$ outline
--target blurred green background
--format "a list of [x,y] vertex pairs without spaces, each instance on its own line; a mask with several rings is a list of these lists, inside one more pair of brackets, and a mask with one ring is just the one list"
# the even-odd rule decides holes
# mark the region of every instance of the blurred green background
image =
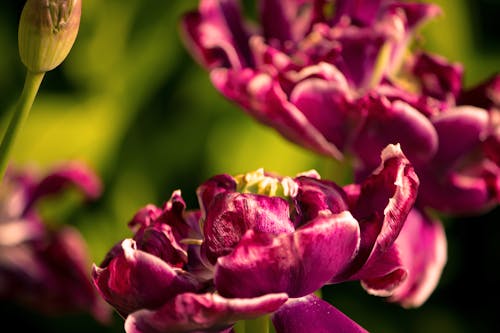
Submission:
[[[125,224],[138,209],[148,203],[160,205],[169,198],[173,190],[180,189],[189,207],[196,207],[195,189],[202,181],[217,173],[241,173],[263,167],[289,176],[310,169],[317,169],[323,177],[344,184],[350,180],[350,169],[336,162],[313,154],[284,140],[272,130],[257,123],[219,95],[209,81],[207,73],[187,53],[180,39],[178,22],[181,14],[198,6],[195,0],[164,1],[152,0],[84,0],[80,32],[71,53],[63,64],[46,75],[28,120],[14,147],[12,162],[18,165],[30,164],[45,169],[64,160],[78,159],[87,162],[103,179],[105,192],[101,198],[89,206],[51,207],[45,210],[50,223],[69,223],[80,229],[88,243],[92,261],[98,264],[114,243],[131,235]],[[427,303],[419,309],[404,310],[379,298],[367,295],[356,282],[326,287],[324,293],[332,303],[371,332],[494,332],[497,322],[498,276],[500,232],[498,223],[500,214],[497,209],[481,217],[471,217],[446,221],[449,249],[449,259],[439,286]],[[442,6],[444,15],[423,27],[423,47],[465,65],[465,85],[471,86],[500,70],[500,2],[493,0],[467,1],[463,0],[433,1]],[[25,70],[18,57],[17,44],[17,26],[24,0],[0,2],[0,117],[14,104],[21,92]],[[2,303],[0,313],[3,322],[16,325],[18,331],[49,332],[123,332],[123,320],[117,316],[110,327],[101,326],[85,315],[48,318],[14,304]],[[245,1],[245,6],[253,6],[252,1]]]

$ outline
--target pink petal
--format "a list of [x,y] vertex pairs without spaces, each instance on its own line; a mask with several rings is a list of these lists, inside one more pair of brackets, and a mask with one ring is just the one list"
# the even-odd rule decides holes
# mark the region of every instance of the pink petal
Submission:
[[442,225],[439,221],[431,219],[427,216],[415,209],[410,212],[400,235],[396,241],[404,266],[408,268],[408,277],[396,290],[392,295],[389,300],[393,302],[398,302],[407,308],[412,307],[418,307],[424,303],[429,297],[437,286],[441,276],[442,271],[447,261],[447,245],[445,233]]
[[406,103],[399,100],[392,102],[387,101],[384,97],[378,96],[371,100],[367,101],[368,115],[364,126],[355,140],[354,140],[352,148],[366,169],[370,170],[378,165],[380,153],[388,144],[400,144],[403,151],[410,161],[416,165],[426,163],[433,157],[437,150],[438,146],[438,139],[436,131],[429,120],[417,110]]
[[199,331],[217,331],[226,329],[239,320],[253,319],[275,311],[287,300],[287,294],[271,294],[255,298],[234,298],[228,299],[216,294],[199,294],[185,293],[177,296],[173,299],[168,301],[158,309],[152,310],[143,309],[133,313],[128,316],[125,323],[125,329],[127,333],[179,333]]
[[398,255],[393,246],[416,199],[419,181],[411,165],[404,155],[399,146],[390,145],[382,152],[382,162],[378,169],[358,187],[348,186],[346,190],[354,217],[359,221],[361,233],[361,241],[360,250],[348,269],[330,282],[336,283],[346,279],[362,279],[367,288],[373,293],[387,293],[403,280],[406,274],[400,263]]
[[272,315],[272,321],[275,327],[277,333],[366,333],[368,332],[340,311],[325,301],[311,294],[307,296],[289,300],[277,311]]
[[97,289],[105,300],[118,310],[123,316],[145,307],[150,308],[159,306],[169,299],[180,293],[194,291],[199,287],[198,283],[193,277],[179,269],[175,269],[159,258],[146,252],[137,250],[134,240],[127,239],[121,243],[121,247],[117,247],[110,252],[115,256],[106,259],[102,267],[93,266],[92,277]]
[[248,42],[249,33],[246,31],[246,27],[242,23],[242,19],[238,2],[234,0],[201,0],[198,11],[194,11],[187,14],[182,18],[182,27],[181,31],[184,43],[199,63],[208,68],[213,68],[221,66],[239,68],[245,67],[252,62],[249,49]]
[[215,284],[221,295],[232,297],[253,297],[278,292],[285,292],[292,297],[300,297],[308,294],[318,289],[333,276],[344,269],[352,260],[359,246],[359,232],[358,225],[349,212],[334,215],[321,216],[302,227],[294,233],[275,236],[270,234],[258,233],[251,230],[247,232],[233,252],[229,255],[219,258],[216,266],[215,279]]
[[250,229],[260,232],[276,234],[280,233],[293,232],[294,228],[293,224],[289,216],[289,206],[287,201],[280,197],[270,197],[262,195],[250,194],[244,194],[233,192],[217,196],[219,197],[215,198],[205,218],[203,228],[205,240],[202,246],[209,260],[214,264],[218,257],[229,254],[238,243],[245,232]]
[[288,101],[288,98],[278,82],[273,78],[267,74],[258,72],[248,69],[241,71],[234,71],[223,69],[216,69],[211,72],[211,79],[216,88],[226,97],[242,106],[248,113],[264,124],[273,127],[277,130],[286,138],[305,147],[335,158],[341,159],[342,155],[336,146],[325,138],[322,133],[311,124],[307,118],[298,108]]
[[62,165],[43,178],[34,189],[26,208],[27,211],[36,201],[45,196],[56,194],[72,186],[79,190],[89,199],[95,199],[102,193],[102,186],[101,181],[97,175],[87,166],[78,162],[71,162],[64,165]]

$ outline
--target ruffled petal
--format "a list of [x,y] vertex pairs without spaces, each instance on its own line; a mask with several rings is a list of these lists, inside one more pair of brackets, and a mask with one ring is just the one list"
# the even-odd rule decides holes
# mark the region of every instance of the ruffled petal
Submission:
[[461,158],[470,154],[473,150],[478,148],[487,132],[489,124],[489,116],[486,110],[470,106],[461,106],[438,115],[431,120],[437,132],[439,140],[439,147],[432,164],[434,168],[438,168],[437,171],[453,167],[456,162]]
[[190,216],[185,211],[186,206],[181,194],[180,190],[176,190],[172,194],[169,200],[164,204],[162,210],[153,205],[148,205],[139,210],[127,225],[136,233],[133,238],[136,243],[137,249],[142,251],[147,252],[160,258],[174,267],[182,267],[187,261],[187,245],[182,243],[182,240],[186,239],[192,234],[191,227],[185,220],[185,216]]
[[345,149],[346,144],[350,141],[351,137],[362,123],[359,112],[352,108],[349,103],[350,92],[344,86],[342,82],[333,81],[329,81],[317,78],[309,78],[298,83],[294,88],[290,96],[290,100],[304,115],[308,120],[329,142],[333,144],[341,150]]
[[294,179],[298,184],[298,190],[297,195],[293,198],[299,221],[295,221],[297,226],[307,222],[321,215],[330,214],[337,214],[348,210],[346,195],[342,188],[336,184],[328,180],[323,180],[301,176]]
[[231,176],[227,174],[221,174],[212,177],[199,186],[196,191],[197,196],[200,207],[203,217],[204,217],[213,200],[221,193],[228,191],[235,192],[237,188],[237,184],[235,179]]
[[388,22],[376,27],[359,28],[352,26],[346,27],[340,30],[340,34],[336,39],[341,45],[340,57],[336,59],[335,64],[348,80],[350,84],[360,95],[364,94],[379,83],[383,76],[386,70],[390,68],[389,63],[390,59],[388,46],[393,37],[395,29],[393,22]]
[[327,302],[311,294],[302,298],[290,299],[277,311],[272,316],[272,321],[277,333],[308,333],[312,332],[317,333],[368,333],[365,329]]
[[26,211],[28,211],[36,201],[43,197],[59,193],[64,190],[72,186],[79,190],[89,199],[95,199],[102,193],[102,185],[98,176],[87,166],[78,162],[70,162],[69,164],[63,165],[43,178],[33,190],[26,206]]
[[286,138],[296,143],[325,155],[332,156],[337,159],[342,159],[342,154],[336,146],[325,138],[321,132],[312,125],[304,114],[294,105],[288,101],[288,98],[278,82],[268,74],[246,69],[242,71],[234,71],[223,69],[216,69],[211,72],[211,80],[215,87],[226,97],[242,106],[248,113],[264,124],[273,127],[277,130]]
[[457,104],[460,105],[472,105],[480,108],[489,109],[494,108],[492,107],[500,108],[500,74],[496,73],[486,80],[478,85],[471,88],[467,90],[463,91],[459,97]]
[[136,213],[134,214],[133,218],[129,221],[128,225],[131,230],[135,232],[140,228],[149,226],[162,214],[162,209],[152,204],[148,204],[142,208]]
[[181,268],[187,261],[187,246],[178,243],[170,226],[165,224],[158,224],[138,231],[134,237],[134,241],[136,242],[137,249],[146,252],[155,256],[170,264],[173,267],[177,267]]
[[287,201],[280,197],[270,197],[262,195],[248,194],[242,194],[235,192],[219,196],[215,199],[210,208],[205,219],[203,228],[205,240],[202,246],[209,260],[214,263],[220,256],[229,254],[240,240],[244,233],[250,229],[260,232],[275,234],[284,233],[289,233],[294,231],[294,227],[289,215],[289,206]]
[[88,273],[90,262],[85,241],[77,230],[69,225],[55,232],[46,231],[38,240],[24,243],[4,245],[0,254],[0,271],[2,272],[0,288],[0,298],[5,299],[10,299],[48,315],[79,313],[83,311],[90,313],[99,321],[108,323],[111,318],[111,309],[97,294],[91,283]]
[[408,273],[407,269],[404,265],[400,257],[399,250],[395,244],[392,244],[388,249],[383,252],[376,255],[372,255],[358,272],[357,272],[349,279],[354,280],[361,280],[362,287],[370,294],[378,296],[388,296],[392,295],[396,287],[406,280]]
[[406,28],[410,34],[412,33],[422,25],[428,21],[442,14],[442,10],[438,5],[431,3],[408,2],[400,1],[396,1],[389,5],[388,8],[389,11],[403,11],[406,19]]
[[249,34],[244,26],[238,2],[234,0],[201,0],[198,10],[186,14],[182,19],[182,30],[183,40],[187,47],[199,63],[208,68],[225,67],[241,68],[250,65],[252,61],[249,49],[248,42]]
[[186,204],[181,194],[181,190],[175,190],[172,194],[168,201],[165,202],[162,208],[162,213],[157,219],[154,223],[161,224],[165,224],[171,227],[171,228],[176,240],[179,242],[190,234],[190,225],[186,221],[184,217],[185,215]]
[[450,100],[454,102],[461,92],[463,75],[463,66],[458,63],[450,63],[443,57],[437,55],[424,53],[420,53],[416,55],[415,63],[412,69],[413,73],[419,78],[419,80],[423,94],[441,100],[446,101]]
[[356,138],[353,143],[352,148],[365,169],[368,173],[372,170],[379,164],[380,158],[380,152],[389,144],[400,144],[402,149],[407,157],[413,164],[418,165],[426,163],[435,155],[438,147],[438,137],[436,131],[429,120],[417,110],[401,100],[390,102],[383,97],[379,96],[372,99],[367,100],[368,113],[365,124]]
[[390,301],[399,303],[404,307],[408,308],[413,307],[418,307],[426,301],[435,289],[440,279],[442,271],[447,261],[447,242],[443,226],[439,221],[431,219],[427,216],[415,209],[413,209],[408,216],[407,220],[396,242],[404,265],[408,270],[408,277],[395,291],[389,299]]
[[310,28],[311,24],[311,6],[305,0],[261,0],[259,3],[259,11],[264,37],[268,40],[277,40],[281,42],[299,41],[303,38]]
[[1,221],[0,226],[0,247],[4,247],[13,246],[43,238],[45,236],[46,230],[45,225],[37,221],[33,221],[29,219],[8,219],[10,220]]
[[158,257],[136,249],[136,245],[133,240],[127,239],[111,251],[115,257],[105,259],[105,265],[98,267],[94,265],[92,272],[94,284],[102,297],[122,314],[126,315],[141,308],[153,308],[159,306],[169,299],[180,293],[195,291],[200,287],[198,282],[189,274],[181,270],[173,268]]
[[[376,234],[376,240],[374,246],[377,247],[382,251],[391,245],[397,237],[411,208],[412,208],[416,198],[420,182],[411,164],[404,154],[399,145],[389,145],[381,154],[382,161],[378,169],[367,179],[362,183],[358,200],[353,214],[360,223],[362,235],[366,240],[370,239],[375,240],[369,233],[371,227],[363,221],[372,221],[371,217],[379,217],[379,222],[383,222],[379,226],[379,233]],[[362,234],[365,230],[368,234]]]
[[87,310],[98,320],[104,323],[109,323],[111,319],[111,309],[103,300],[99,298],[93,286],[89,276],[90,260],[88,253],[87,245],[81,234],[75,229],[69,226],[66,226],[53,234],[48,245],[43,252],[39,253],[39,258],[46,266],[49,279],[48,283],[45,288],[41,287],[43,290],[42,294],[46,293],[45,297],[40,297],[40,301],[44,299],[52,301],[41,305],[47,307],[55,307],[54,312],[62,311],[60,312],[71,311],[72,309]]
[[256,318],[263,315],[276,311],[288,298],[286,294],[272,294],[250,299],[236,298],[228,299],[215,294],[199,294],[185,293],[177,296],[173,299],[168,301],[158,309],[152,310],[143,309],[133,313],[128,316],[125,323],[125,329],[127,333],[179,333],[199,331],[213,331],[224,330],[233,325],[236,321]]
[[291,234],[282,234],[278,236],[262,233],[257,233],[252,230],[248,231],[231,254],[218,259],[215,275],[215,284],[220,294],[229,297],[252,297],[279,292],[285,292],[292,297],[300,297],[308,294],[318,289],[333,276],[344,269],[351,261],[359,246],[359,230],[358,223],[348,211],[340,214],[327,216],[320,216]]
[[429,165],[418,168],[418,173],[421,177],[421,183],[418,202],[423,207],[431,207],[447,213],[462,214],[477,213],[485,210],[498,203],[500,196],[500,168],[491,157],[486,140],[493,137],[487,136],[490,132],[490,118],[486,110],[469,106],[461,106],[434,118],[434,123],[439,135],[440,146],[438,152]]
[[490,136],[485,142],[484,146],[485,156],[487,157],[499,167],[500,167],[500,126],[497,132],[494,136]]
[[[415,201],[419,184],[419,180],[410,163],[403,153],[398,145],[389,145],[381,154],[382,162],[378,169],[357,188],[347,187],[346,190],[354,217],[359,221],[361,233],[361,241],[360,250],[355,260],[341,278],[348,278],[354,275],[367,263],[385,262],[384,256],[389,255],[387,252],[398,236],[406,218]],[[370,279],[369,276],[364,275],[364,279]]]
[[426,173],[420,172],[423,180],[421,185],[421,189],[418,201],[419,205],[427,207],[431,207],[440,211],[453,214],[480,214],[498,204],[500,200],[500,168],[490,162],[486,161],[476,165],[474,169],[470,169],[463,173],[457,172],[450,172],[447,176],[438,177],[429,170]]
[[365,26],[372,25],[378,17],[381,5],[382,0],[364,0],[358,1],[340,0],[335,1],[335,21],[339,21],[343,17],[349,17],[354,23],[358,25]]

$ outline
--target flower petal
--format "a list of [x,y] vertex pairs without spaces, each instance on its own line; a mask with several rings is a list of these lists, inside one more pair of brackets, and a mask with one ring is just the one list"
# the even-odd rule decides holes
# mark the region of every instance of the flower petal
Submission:
[[[402,227],[407,216],[415,201],[419,184],[419,180],[412,166],[398,145],[388,145],[381,155],[382,162],[377,170],[367,179],[362,183],[358,200],[353,214],[360,223],[362,235],[367,240],[376,238],[376,242],[375,247],[379,247],[383,251],[395,241]],[[372,216],[379,216],[381,224],[379,228],[380,233],[370,236],[369,233],[371,227],[362,221],[370,221]],[[365,230],[368,234],[362,234]]]
[[399,286],[407,278],[408,272],[401,259],[399,254],[399,250],[395,244],[392,244],[388,249],[383,252],[370,256],[367,261],[360,270],[351,277],[352,280],[361,280],[362,287],[370,294],[378,296],[391,296],[395,288]]
[[415,63],[412,70],[419,79],[420,83],[422,86],[422,93],[424,94],[440,100],[456,99],[461,91],[462,87],[463,67],[460,63],[449,63],[444,57],[436,55],[424,53],[418,53],[416,57]]
[[205,219],[203,228],[205,239],[202,246],[210,262],[215,263],[218,257],[229,254],[247,230],[252,229],[258,232],[270,233],[273,234],[294,232],[294,227],[289,216],[289,205],[283,198],[252,194],[242,194],[233,192],[218,196],[212,204]]
[[249,34],[243,24],[240,10],[238,2],[234,0],[201,0],[198,11],[194,11],[185,15],[182,20],[182,30],[183,40],[187,47],[199,63],[208,68],[213,68],[221,66],[239,68],[245,67],[252,63],[248,43]]
[[458,100],[458,105],[471,105],[482,108],[486,109],[490,109],[494,107],[499,108],[500,106],[500,74],[496,73],[485,81],[478,85],[467,90],[463,91]]
[[158,224],[140,230],[135,234],[134,239],[136,243],[137,249],[148,253],[160,258],[173,267],[181,268],[187,261],[187,247],[183,244],[178,243],[170,226],[165,224]]
[[436,174],[435,169],[418,170],[422,180],[419,192],[418,205],[425,207],[431,207],[445,213],[458,214],[465,214],[480,213],[497,205],[500,200],[500,168],[490,161],[479,161],[472,166],[458,172],[451,171],[444,175]]
[[165,202],[162,208],[162,214],[156,219],[155,223],[165,224],[171,227],[171,228],[176,240],[179,242],[190,234],[190,225],[186,221],[184,217],[185,213],[186,205],[181,195],[181,190],[175,190],[172,194],[169,200]]
[[473,149],[478,148],[488,129],[489,121],[488,112],[480,108],[469,106],[461,106],[444,113],[442,113],[432,118],[432,122],[437,132],[439,140],[439,146],[432,165],[439,171],[452,168],[454,163],[460,158],[465,156],[471,153]]
[[111,309],[97,294],[91,283],[88,273],[90,264],[85,241],[76,228],[67,226],[54,232],[45,230],[38,240],[23,243],[3,245],[0,254],[0,269],[1,273],[0,298],[13,300],[48,315],[67,314],[83,311],[89,312],[99,321],[108,323],[111,318]]
[[[498,124],[493,133],[489,136],[488,136],[484,142],[483,148],[484,150],[485,156],[495,163],[496,165],[500,167],[500,124]],[[500,114],[499,112],[499,116],[500,118]]]
[[244,26],[238,1],[232,0],[201,0],[198,11],[194,11],[184,15],[181,22],[183,29],[181,29],[183,40],[187,47],[199,63],[208,68],[213,68],[221,66],[226,67],[242,68],[252,64],[252,60],[248,44],[249,33]]
[[187,273],[178,269],[174,269],[158,257],[142,251],[137,250],[135,242],[131,239],[127,239],[110,251],[112,258],[106,258],[101,267],[94,266],[92,272],[94,284],[102,297],[122,314],[126,315],[141,308],[153,308],[159,306],[169,299],[180,293],[194,291],[199,288],[199,283]]
[[102,193],[102,185],[100,180],[94,172],[87,166],[78,162],[71,162],[60,166],[60,167],[43,178],[34,189],[27,204],[26,211],[29,210],[36,201],[45,196],[56,194],[64,190],[69,187],[74,186],[79,190],[89,199],[95,199]]
[[[353,275],[367,263],[385,261],[376,257],[386,255],[386,251],[390,248],[398,236],[406,218],[416,199],[419,181],[410,163],[403,153],[398,145],[388,145],[381,155],[382,162],[377,170],[361,184],[360,188],[347,187],[346,192],[349,196],[348,202],[352,205],[351,210],[355,218],[359,221],[361,233],[361,241],[360,250],[356,258],[350,267],[342,276],[346,278]],[[364,280],[370,277],[364,276]]]
[[394,32],[394,24],[388,21],[387,26],[360,28],[351,26],[342,29],[340,34],[336,39],[341,45],[340,57],[336,59],[335,64],[345,76],[351,85],[357,90],[359,94],[364,94],[379,83],[385,70],[389,69],[389,54],[388,43],[391,39]]
[[341,82],[333,81],[328,81],[317,78],[309,78],[298,83],[293,90],[290,97],[290,101],[301,111],[308,120],[328,141],[332,143],[342,151],[356,130],[362,123],[359,113],[349,105],[349,93]]
[[379,13],[382,0],[360,0],[362,1],[337,0],[335,3],[335,20],[338,21],[343,15],[348,17],[357,24],[365,26],[370,25],[377,19]]
[[299,41],[303,38],[310,28],[311,22],[311,6],[305,0],[265,0],[259,2],[260,21],[262,25],[264,36],[267,40],[271,40],[275,39],[281,42]]
[[277,333],[308,333],[312,332],[317,333],[367,333],[367,331],[351,319],[327,302],[311,294],[302,298],[290,299],[277,311],[272,316],[272,321]]
[[325,138],[320,131],[314,127],[299,109],[287,100],[289,99],[278,82],[268,74],[246,69],[242,71],[234,71],[223,69],[216,69],[211,72],[211,80],[215,87],[226,97],[242,106],[245,110],[263,124],[274,127],[277,130],[286,138],[296,143],[325,155],[332,156],[337,159],[341,159],[342,155],[336,146]]
[[498,203],[500,190],[500,167],[494,163],[494,156],[490,150],[492,137],[489,113],[486,110],[470,106],[461,106],[432,118],[439,136],[439,149],[434,159],[429,164],[418,168],[418,172],[422,180],[419,195],[419,204],[423,207],[430,207],[445,212],[457,214],[481,212]]
[[161,209],[152,204],[149,204],[144,207],[140,209],[137,213],[134,214],[133,218],[129,221],[128,225],[132,231],[136,231],[142,227],[146,227],[150,225],[161,215],[162,211]]
[[434,290],[440,280],[441,274],[447,260],[447,245],[445,233],[442,225],[439,221],[430,219],[429,217],[415,209],[413,209],[408,216],[407,220],[396,242],[404,265],[408,270],[408,277],[396,290],[392,295],[389,300],[393,302],[397,302],[406,308],[413,307],[418,307],[426,301]]
[[282,234],[278,236],[263,233],[259,233],[249,230],[231,254],[218,259],[215,274],[215,284],[221,295],[232,297],[253,297],[278,292],[285,292],[292,297],[300,297],[308,294],[318,289],[333,276],[344,269],[351,261],[359,246],[359,228],[357,222],[348,211],[340,214],[319,217],[299,229],[294,233]]
[[437,150],[438,146],[438,139],[436,131],[429,120],[417,110],[401,100],[390,102],[382,96],[377,96],[372,99],[366,101],[366,106],[360,106],[368,108],[368,115],[364,126],[354,141],[352,148],[368,173],[379,164],[380,158],[380,152],[389,144],[400,144],[403,151],[410,161],[416,165],[427,163],[433,157]]
[[247,299],[238,298],[228,299],[215,294],[199,294],[185,293],[177,296],[173,299],[168,301],[158,309],[152,310],[143,309],[133,313],[128,316],[125,323],[125,329],[127,333],[179,333],[199,331],[211,331],[223,330],[229,327],[239,320],[252,319],[273,312],[279,308],[288,298],[286,294],[271,294],[260,297]]
[[197,196],[201,211],[204,218],[208,209],[212,203],[213,200],[221,193],[228,191],[235,192],[237,188],[237,184],[235,179],[231,176],[227,174],[221,174],[212,177],[199,186],[196,191]]
[[297,195],[293,198],[298,215],[299,221],[296,221],[296,227],[306,222],[314,219],[320,215],[331,214],[337,214],[348,210],[347,202],[347,198],[343,189],[336,184],[330,181],[317,179],[306,176],[301,176],[294,179],[298,185],[298,190]]

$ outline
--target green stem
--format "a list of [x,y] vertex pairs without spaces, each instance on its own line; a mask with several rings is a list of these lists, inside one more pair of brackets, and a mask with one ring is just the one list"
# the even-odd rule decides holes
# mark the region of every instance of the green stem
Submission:
[[0,145],[0,182],[2,181],[9,159],[9,154],[19,132],[28,116],[44,76],[45,72],[35,73],[28,71],[26,77],[22,93],[14,109],[13,114],[7,129]]
[[321,288],[317,290],[313,293],[319,298],[322,298],[322,290]]
[[266,315],[252,320],[245,320],[245,333],[269,333],[270,318]]
[[234,332],[237,333],[246,333],[245,330],[245,321],[238,321],[233,327]]

